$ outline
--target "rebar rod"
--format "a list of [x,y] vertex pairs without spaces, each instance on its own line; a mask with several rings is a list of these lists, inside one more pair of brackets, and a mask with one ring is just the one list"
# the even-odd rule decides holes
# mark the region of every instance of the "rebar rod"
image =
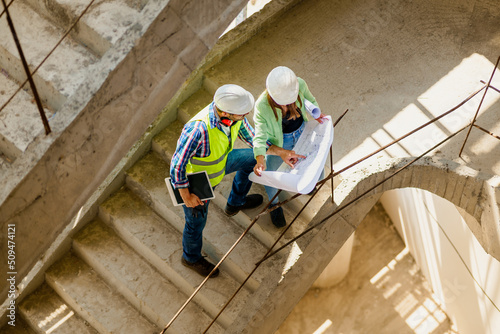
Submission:
[[[500,89],[499,89],[492,85],[489,85],[490,88],[498,92],[499,93],[500,93]],[[487,83],[483,80],[480,80],[481,83],[485,84]]]
[[492,136],[495,138],[500,140],[500,137],[495,135],[495,134],[487,130],[476,124],[474,124],[474,128],[475,127]]
[[[51,50],[46,56],[32,72],[33,76],[45,62],[52,54],[56,49],[70,33],[78,23],[95,1],[96,0],[91,0],[87,6],[80,14],[75,20],[65,33]],[[29,80],[25,80],[25,81],[21,83],[14,93],[11,96],[0,108],[0,114],[3,109],[7,106],[28,81]],[[12,0],[11,4],[14,1]]]
[[50,134],[51,130],[46,117],[43,106],[30,70],[27,62],[21,45],[19,40],[11,17],[5,0],[2,0],[6,17],[7,22],[12,34],[17,49],[24,69],[32,91],[34,96],[34,98],[44,126],[46,135]]
[[500,56],[499,56],[496,63],[494,67],[491,75],[482,98],[471,123],[465,139],[459,153],[459,157],[461,157],[464,148],[468,139],[473,126],[477,118],[480,109],[487,93],[489,87],[494,76],[496,70],[500,61]]
[[[2,17],[5,12],[5,10],[4,8],[0,14],[0,19]],[[8,9],[15,0],[11,0],[11,1],[7,6]]]

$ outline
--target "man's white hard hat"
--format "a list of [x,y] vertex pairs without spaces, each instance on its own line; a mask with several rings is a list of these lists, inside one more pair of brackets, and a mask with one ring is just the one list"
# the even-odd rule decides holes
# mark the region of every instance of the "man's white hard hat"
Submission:
[[233,84],[227,84],[218,88],[214,95],[214,100],[216,107],[220,110],[231,114],[242,115],[249,113],[253,109],[255,100],[252,94],[240,86]]
[[280,105],[287,105],[293,103],[297,100],[299,89],[299,85],[297,77],[293,71],[287,67],[283,66],[280,66],[273,69],[269,74],[266,80],[266,87],[268,92],[273,100]]

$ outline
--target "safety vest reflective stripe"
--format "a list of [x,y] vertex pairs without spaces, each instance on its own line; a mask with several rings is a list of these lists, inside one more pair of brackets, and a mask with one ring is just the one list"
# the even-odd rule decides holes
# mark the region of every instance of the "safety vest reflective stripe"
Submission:
[[190,159],[190,163],[194,165],[205,166],[209,166],[218,164],[226,158],[227,154],[225,154],[218,159],[213,161],[202,161],[195,158],[192,158]]
[[211,180],[216,178],[222,175],[222,177],[225,173],[225,167],[224,169],[218,172],[210,174],[208,174],[209,179]]

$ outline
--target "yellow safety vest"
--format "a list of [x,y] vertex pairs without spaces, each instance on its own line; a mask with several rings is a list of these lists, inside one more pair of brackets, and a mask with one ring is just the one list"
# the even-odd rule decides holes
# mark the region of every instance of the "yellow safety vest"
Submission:
[[206,170],[212,187],[214,187],[220,183],[225,173],[225,171],[227,156],[234,146],[234,143],[238,135],[242,121],[238,121],[231,126],[231,142],[229,142],[227,135],[216,127],[212,128],[210,127],[209,107],[207,106],[190,120],[189,122],[198,121],[203,121],[206,125],[208,130],[210,153],[208,157],[201,158],[197,157],[192,157],[187,165],[186,170],[187,173],[192,173]]

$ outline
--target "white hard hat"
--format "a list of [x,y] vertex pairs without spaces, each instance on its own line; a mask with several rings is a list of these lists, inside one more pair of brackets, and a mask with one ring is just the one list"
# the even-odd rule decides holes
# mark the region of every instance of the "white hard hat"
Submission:
[[273,69],[269,74],[266,80],[266,87],[268,92],[273,100],[280,105],[287,105],[293,103],[297,100],[299,89],[299,85],[298,80],[295,74],[292,70],[284,66],[280,66]]
[[242,115],[249,113],[253,109],[255,100],[252,94],[241,87],[237,85],[233,84],[227,84],[218,88],[214,96],[214,100],[216,107],[220,110],[231,114]]

